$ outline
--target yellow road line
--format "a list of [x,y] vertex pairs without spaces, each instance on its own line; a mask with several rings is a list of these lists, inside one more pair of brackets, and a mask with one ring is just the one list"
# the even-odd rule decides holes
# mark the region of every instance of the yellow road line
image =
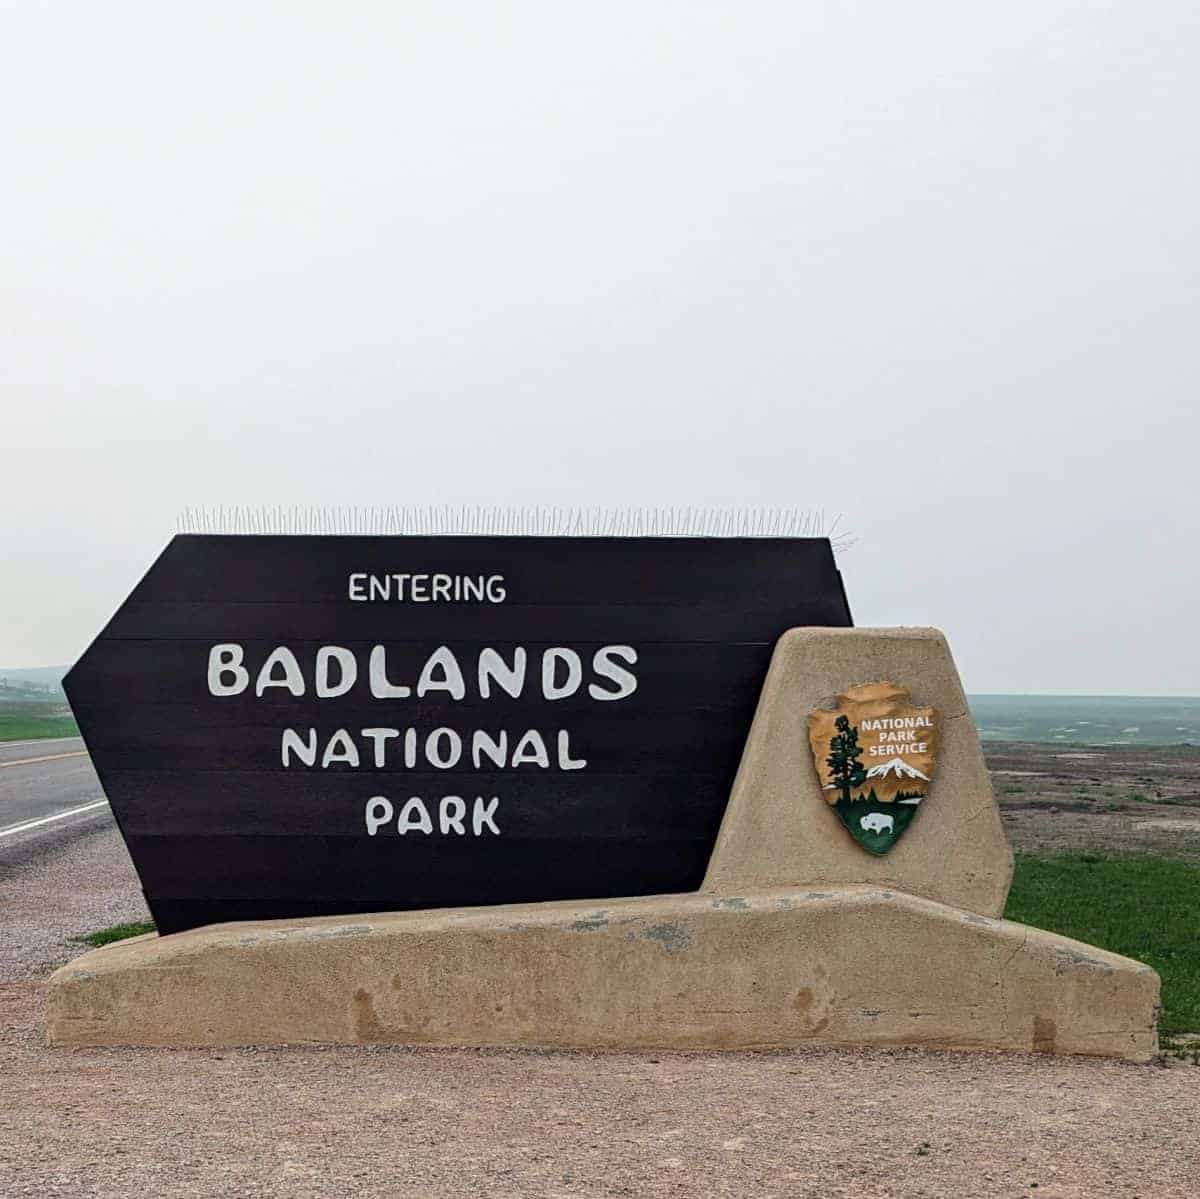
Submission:
[[0,762],[0,768],[26,765],[81,756],[86,756],[86,751],[73,751],[66,753],[36,757],[5,762]]

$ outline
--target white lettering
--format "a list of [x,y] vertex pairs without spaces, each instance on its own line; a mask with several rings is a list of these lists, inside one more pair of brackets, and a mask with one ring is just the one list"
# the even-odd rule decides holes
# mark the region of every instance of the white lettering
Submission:
[[[434,808],[433,800],[428,803],[420,797],[412,796],[404,803],[396,820],[396,832],[401,836],[418,832],[428,836],[434,834],[435,826],[430,810]],[[467,802],[459,795],[449,795],[441,798],[436,804],[437,830],[441,835],[467,836]],[[483,796],[476,796],[472,804],[470,834],[478,837],[486,834],[498,837],[502,833],[497,822],[499,797],[493,796],[485,802]],[[393,819],[395,811],[392,801],[383,796],[374,796],[365,802],[364,818],[367,835],[373,836]]]
[[[288,690],[294,696],[299,697],[305,694],[305,684],[297,661],[291,650],[283,645],[273,650],[261,668],[256,680],[256,695],[260,698],[268,687],[281,687]],[[282,677],[276,677],[274,671],[278,666],[283,672]]]
[[[426,757],[432,765],[440,769],[450,769],[458,763],[462,754],[462,738],[454,729],[442,727],[435,730],[426,738],[425,751]],[[440,747],[440,742],[444,739],[448,742],[449,752],[443,751]]]
[[281,762],[286,769],[290,764],[289,751],[297,756],[303,764],[310,767],[314,765],[316,759],[317,745],[317,734],[315,728],[309,728],[307,742],[301,740],[299,733],[295,729],[288,728],[283,731],[281,742]]
[[495,649],[488,647],[480,651],[478,663],[478,684],[481,697],[485,699],[491,698],[491,684],[493,680],[510,696],[516,698],[520,696],[523,690],[527,664],[526,650],[522,647],[516,647],[513,652],[513,663],[510,668]]
[[[210,695],[221,697],[241,694],[246,688],[249,682],[249,674],[243,665],[244,651],[240,644],[228,643],[212,646],[209,653],[207,679]],[[233,675],[233,681],[229,683],[223,682],[223,677],[228,674]]]
[[588,685],[588,693],[594,699],[600,701],[616,701],[627,697],[636,690],[638,683],[636,676],[631,672],[613,662],[614,657],[622,659],[632,665],[638,662],[638,655],[633,647],[625,645],[609,645],[601,648],[594,653],[592,664],[595,673],[618,684],[615,691],[606,691],[593,683]]
[[373,744],[374,752],[373,758],[375,767],[381,769],[386,765],[386,741],[399,736],[399,730],[395,728],[380,727],[361,728],[361,735],[371,740]]
[[348,731],[344,729],[337,729],[330,738],[323,755],[321,764],[322,768],[327,768],[334,763],[344,763],[358,768],[360,761],[358,750]]
[[349,600],[357,602],[460,602],[464,601],[500,603],[505,601],[507,594],[504,575],[464,575],[440,573],[407,573],[395,572],[379,575],[363,572],[356,572],[347,575],[347,593]]
[[498,797],[492,797],[485,807],[482,797],[475,797],[472,815],[472,824],[474,835],[480,836],[485,823],[495,835],[500,835],[500,831],[493,818],[499,803]]
[[[553,647],[544,651],[542,662],[542,686],[544,698],[550,701],[558,700],[573,695],[578,689],[582,680],[582,667],[579,655],[573,650],[563,647]],[[557,684],[558,662],[564,663],[567,668],[567,677],[562,685]]]
[[[326,698],[344,695],[352,688],[357,679],[357,661],[351,650],[338,646],[322,646],[317,652],[315,672],[315,693],[317,697]],[[339,669],[339,681],[335,684],[330,683],[330,663],[336,661]]]
[[508,734],[502,730],[495,739],[486,730],[476,730],[472,736],[472,760],[476,769],[481,769],[481,757],[485,755],[489,758],[494,766],[502,769],[506,766],[507,758]]
[[401,811],[397,824],[398,833],[403,836],[412,831],[419,831],[427,835],[432,834],[433,826],[429,813],[422,800],[418,797],[412,797],[405,804]]
[[568,730],[560,730],[557,736],[558,758],[558,765],[562,771],[584,769],[587,765],[586,759],[572,759],[570,755],[569,734]]
[[545,768],[549,768],[549,757],[543,740],[540,733],[536,730],[528,730],[521,738],[514,750],[511,762],[513,767],[527,763],[535,764]]
[[445,796],[439,802],[439,825],[441,833],[445,835],[452,831],[460,835],[467,835],[463,822],[466,812],[466,804],[460,796]]
[[368,836],[375,836],[380,826],[390,821],[394,813],[393,806],[387,798],[380,796],[374,796],[367,801],[365,809],[365,820]]
[[407,686],[391,684],[387,679],[386,668],[386,648],[380,644],[372,648],[369,661],[369,677],[371,694],[376,699],[397,698],[408,698],[412,691]]
[[466,689],[462,673],[456,658],[447,646],[439,646],[425,663],[417,683],[417,696],[422,697],[431,691],[444,691],[449,693],[454,700],[461,700],[465,697]]

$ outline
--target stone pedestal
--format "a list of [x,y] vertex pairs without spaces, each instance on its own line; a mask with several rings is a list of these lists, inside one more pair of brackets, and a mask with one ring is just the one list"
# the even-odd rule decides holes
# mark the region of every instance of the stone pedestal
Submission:
[[[1014,865],[964,692],[943,634],[928,628],[852,629],[803,628],[786,631],[777,645],[703,888],[716,894],[777,885],[879,884],[993,917],[1003,913]],[[938,710],[940,745],[933,782],[910,831],[885,857],[867,855],[847,834],[824,799],[809,744],[808,713],[856,685],[886,679],[909,688],[914,703]]]
[[[197,1046],[317,1043],[382,1043],[599,1048],[726,1049],[820,1045],[895,1045],[1091,1054],[1143,1061],[1155,1055],[1159,978],[1148,966],[1058,936],[1000,920],[1013,865],[969,713],[945,640],[933,629],[796,629],[784,635],[777,648],[701,893],[221,925],[118,943],[89,953],[57,971],[49,982],[47,1033],[50,1044]],[[939,766],[904,839],[883,857],[867,853],[849,837],[824,797],[807,740],[807,713],[850,687],[884,679],[908,688],[915,703],[937,708],[940,724]]]
[[736,896],[688,895],[451,910],[216,926],[104,947],[61,969],[52,981],[47,1025],[51,1044],[228,1045],[298,1043],[383,1043],[600,1048],[719,1049],[868,1044],[1082,1053],[1145,1060],[1154,1053],[1158,978],[1148,967],[1067,939],[878,887],[774,888]]

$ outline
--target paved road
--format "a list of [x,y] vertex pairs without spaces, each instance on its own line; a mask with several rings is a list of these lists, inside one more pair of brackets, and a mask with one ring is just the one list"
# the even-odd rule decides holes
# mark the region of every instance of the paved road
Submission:
[[0,743],[0,860],[18,846],[26,846],[31,839],[72,835],[112,820],[99,782],[81,739],[76,737]]

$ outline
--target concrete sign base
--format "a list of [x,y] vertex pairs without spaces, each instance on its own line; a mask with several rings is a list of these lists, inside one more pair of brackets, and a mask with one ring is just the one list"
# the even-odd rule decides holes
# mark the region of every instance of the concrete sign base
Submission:
[[635,1049],[735,1049],[819,1045],[896,1045],[1088,1054],[1145,1062],[1157,1052],[1158,976],[1142,963],[1001,919],[1013,864],[969,711],[946,641],[935,629],[805,629],[790,630],[778,641],[704,884],[699,893],[223,924],[114,944],[78,958],[50,978],[46,1034],[53,1045],[235,1046],[252,1044],[375,1043]]
[[892,1045],[1088,1054],[1144,1061],[1156,1053],[1157,974],[1141,964],[1058,936],[878,887],[855,886],[813,890],[782,888],[728,897],[695,894],[590,902],[572,902],[224,925],[110,945],[61,968],[51,981],[47,1027],[53,1045],[221,1046],[305,1043],[571,1047],[589,1049],[737,1049],[819,1045]]
[[[704,884],[704,890],[727,893],[772,885],[836,885],[874,882],[989,916],[1003,914],[1014,865],[971,714],[945,637],[932,628],[836,629],[803,628],[786,631],[777,644]],[[838,694],[879,679],[906,687],[917,705],[930,705],[937,710],[941,745],[937,770],[910,832],[884,857],[865,853],[846,832],[826,802],[809,747],[808,717],[814,709],[834,705]]]

